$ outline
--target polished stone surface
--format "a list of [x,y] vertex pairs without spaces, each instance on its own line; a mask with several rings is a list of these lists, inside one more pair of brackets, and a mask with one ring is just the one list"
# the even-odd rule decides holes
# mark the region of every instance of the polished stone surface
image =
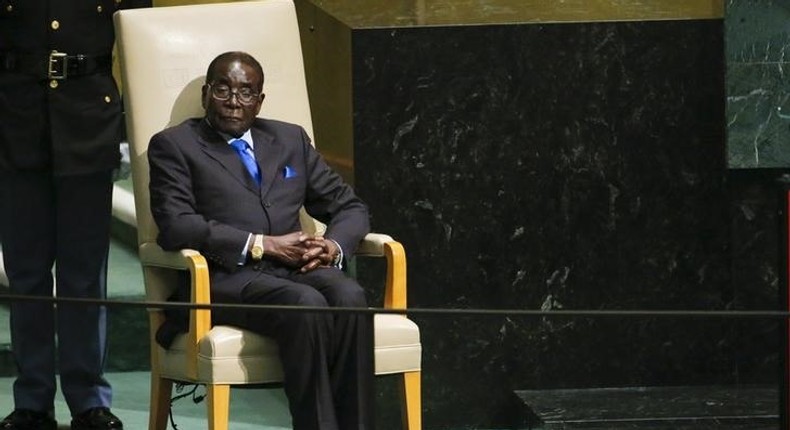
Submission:
[[[370,204],[374,230],[388,233],[405,244],[409,260],[410,305],[419,308],[558,309],[776,309],[778,269],[776,184],[769,179],[747,175],[733,182],[728,174],[725,138],[724,28],[722,20],[695,20],[378,28],[358,28],[320,17],[320,10],[304,14],[308,52],[335,53],[346,70],[312,57],[308,73],[312,95],[317,81],[350,94],[351,100],[332,112],[334,127],[350,129],[352,159],[340,167],[352,166],[355,189]],[[462,425],[485,428],[505,415],[504,404],[514,390],[609,386],[768,383],[778,381],[778,322],[769,320],[730,320],[711,318],[583,318],[479,317],[458,315],[449,318],[418,316],[424,344],[424,416],[427,427]],[[357,269],[364,284],[375,285],[381,266],[360,260]],[[316,126],[318,146],[322,151],[337,143]],[[332,76],[348,80],[333,87]],[[315,124],[321,124],[322,110],[317,110]],[[321,50],[311,41],[324,40]]]
[[605,429],[645,428],[670,430],[715,428],[724,430],[757,429],[779,429],[779,418],[777,404],[779,394],[776,386],[684,386],[680,387],[637,387],[516,391],[517,395],[527,407],[532,418],[528,422],[530,427],[546,429],[590,428]]
[[786,55],[790,42],[790,34],[787,23],[790,18],[790,5],[784,0],[728,0],[726,4],[727,101],[729,166],[737,168],[773,168],[790,166],[790,93],[786,75],[790,62]]

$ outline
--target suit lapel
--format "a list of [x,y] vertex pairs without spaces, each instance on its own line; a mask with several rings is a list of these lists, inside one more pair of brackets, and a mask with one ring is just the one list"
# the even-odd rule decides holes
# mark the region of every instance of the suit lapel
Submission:
[[206,155],[215,160],[237,181],[242,185],[258,195],[259,190],[253,179],[248,173],[235,150],[217,133],[210,128],[204,119],[200,124],[198,136],[198,141],[202,149]]
[[261,196],[265,196],[271,188],[275,181],[279,180],[279,172],[278,168],[282,154],[282,145],[274,141],[274,136],[253,125],[252,133],[254,144],[254,153],[261,172],[262,180],[260,192]]

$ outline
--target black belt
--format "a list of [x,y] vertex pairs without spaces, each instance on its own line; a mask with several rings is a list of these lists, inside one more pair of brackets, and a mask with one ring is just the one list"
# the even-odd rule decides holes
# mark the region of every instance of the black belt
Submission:
[[112,65],[112,54],[88,55],[79,54],[75,55],[53,51],[48,54],[38,54],[23,52],[7,51],[0,53],[0,72],[16,72],[31,75],[40,79],[52,79],[61,80],[73,77],[88,75],[103,72],[110,73]]

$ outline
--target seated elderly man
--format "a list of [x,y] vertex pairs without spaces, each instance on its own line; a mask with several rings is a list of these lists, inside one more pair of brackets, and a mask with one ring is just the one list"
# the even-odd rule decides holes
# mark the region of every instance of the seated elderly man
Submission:
[[[324,307],[366,307],[364,289],[341,271],[344,255],[351,255],[369,229],[367,207],[317,153],[301,126],[269,119],[255,118],[262,107],[264,75],[260,63],[244,52],[226,52],[217,57],[209,64],[202,93],[203,118],[194,118],[152,136],[149,148],[151,209],[159,230],[158,243],[167,250],[190,248],[199,250],[208,258],[211,271],[211,293],[213,302]],[[285,378],[284,385],[295,430],[351,430],[372,428],[373,371],[372,322],[369,316],[345,313],[335,315],[325,312],[214,312],[214,323],[235,325],[274,338],[279,345]],[[303,205],[309,214],[328,225],[324,238],[301,233],[298,213]]]

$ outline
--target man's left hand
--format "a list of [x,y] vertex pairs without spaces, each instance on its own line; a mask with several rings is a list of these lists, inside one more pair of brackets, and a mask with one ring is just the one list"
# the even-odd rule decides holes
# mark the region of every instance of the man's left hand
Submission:
[[304,243],[308,250],[303,254],[302,259],[304,263],[300,269],[303,273],[311,271],[322,266],[332,266],[335,260],[340,251],[336,243],[323,237],[318,236],[307,239]]

